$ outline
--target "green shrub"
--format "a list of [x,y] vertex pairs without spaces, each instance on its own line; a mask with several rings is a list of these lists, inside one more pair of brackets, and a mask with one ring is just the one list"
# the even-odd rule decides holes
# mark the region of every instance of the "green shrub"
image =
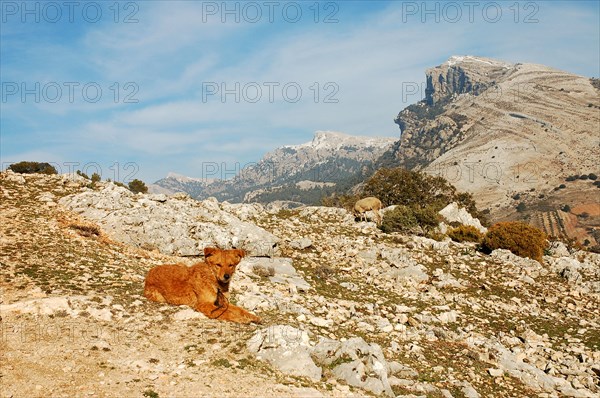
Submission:
[[509,250],[514,254],[523,257],[527,257],[538,261],[542,264],[542,256],[547,245],[546,241],[547,237],[545,233],[539,229],[522,222],[500,222],[492,226],[485,235],[482,242],[482,249],[488,253],[496,249],[505,249]]
[[40,163],[40,162],[24,161],[12,164],[7,168],[16,173],[27,174],[39,173],[40,174],[58,174],[56,168],[48,163],[44,162]]
[[93,183],[95,183],[101,181],[101,176],[97,173],[94,172],[91,177],[92,184]]
[[132,192],[137,193],[147,193],[148,189],[144,182],[140,180],[136,179],[133,179],[128,185],[128,187]]
[[428,206],[424,208],[416,206],[409,206],[399,205],[394,209],[385,213],[381,226],[380,225],[381,230],[387,233],[394,232],[413,232],[417,227],[421,227],[423,230],[427,231],[438,225],[441,220],[441,216],[437,212],[436,208],[432,206]]
[[598,176],[594,173],[590,173],[589,175],[588,173],[588,178],[591,180],[597,180]]
[[84,178],[89,180],[90,178],[87,174],[82,172],[81,170],[77,170],[76,173],[78,175]]
[[447,234],[453,241],[460,242],[475,242],[480,243],[483,238],[483,234],[476,227],[469,225],[461,225],[447,232]]
[[384,168],[377,171],[366,183],[363,192],[364,196],[374,196],[380,199],[385,206],[393,205],[418,206],[422,206],[429,205],[437,207],[438,211],[453,201],[453,199],[456,194],[456,189],[441,177],[434,177],[423,173],[406,170],[401,168],[387,169]]
[[340,195],[334,194],[332,196],[326,196],[321,198],[321,205],[328,207],[336,207],[343,208],[349,211],[352,211],[356,202],[361,199],[361,196],[356,194],[344,194]]
[[516,208],[517,211],[519,212],[523,212],[527,210],[527,207],[525,203],[524,202],[520,202]]

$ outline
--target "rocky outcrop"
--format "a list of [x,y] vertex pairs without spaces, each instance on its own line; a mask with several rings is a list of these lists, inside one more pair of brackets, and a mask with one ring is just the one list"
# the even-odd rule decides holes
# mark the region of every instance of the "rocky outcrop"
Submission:
[[204,248],[209,246],[242,248],[253,256],[275,256],[279,239],[266,231],[223,210],[215,199],[210,199],[200,202],[192,199],[185,194],[177,194],[169,197],[163,194],[137,195],[124,188],[108,182],[100,191],[89,190],[62,198],[59,203],[65,207],[92,220],[96,221],[111,238],[124,243],[148,249],[155,249],[165,254],[183,256],[199,256]]
[[439,102],[461,94],[470,94],[477,96],[481,94],[487,89],[495,86],[498,81],[507,77],[514,69],[514,65],[496,60],[487,58],[468,56],[452,56],[444,64],[431,68],[426,71],[426,88],[425,92],[426,96],[425,101],[428,105],[432,106]]
[[395,396],[391,388],[390,379],[398,380],[392,375],[401,375],[405,377],[417,377],[417,372],[397,362],[388,362],[385,357],[382,348],[374,343],[369,344],[363,338],[357,337],[342,341],[321,337],[317,345],[311,346],[309,336],[307,332],[288,325],[276,325],[257,331],[247,343],[248,350],[254,353],[259,359],[267,361],[276,368],[284,373],[296,376],[306,377],[315,381],[319,381],[323,371],[321,367],[330,367],[333,375],[337,378],[352,386],[364,389],[378,395]]
[[[597,111],[598,93],[588,78],[541,65],[510,63],[473,56],[453,56],[447,62],[426,71],[427,88],[424,99],[407,107],[398,114],[396,121],[401,130],[401,138],[377,163],[382,166],[414,169],[445,178],[460,191],[472,193],[479,210],[488,210],[491,222],[526,218],[550,235],[576,237],[581,244],[588,238],[592,247],[597,243],[593,231],[600,219],[596,205],[598,189],[586,176],[600,173],[596,160],[600,157],[600,139],[597,133],[600,115]],[[584,218],[558,212],[565,203],[588,213],[589,217]],[[585,174],[583,181],[576,178]]]
[[[464,225],[472,226],[478,229],[480,232],[485,234],[487,232],[487,228],[481,225],[481,223],[478,218],[473,217],[465,208],[460,208],[456,202],[452,202],[443,209],[439,211],[439,214],[443,216],[448,222],[457,222]],[[441,227],[441,232],[445,233],[446,226]]]

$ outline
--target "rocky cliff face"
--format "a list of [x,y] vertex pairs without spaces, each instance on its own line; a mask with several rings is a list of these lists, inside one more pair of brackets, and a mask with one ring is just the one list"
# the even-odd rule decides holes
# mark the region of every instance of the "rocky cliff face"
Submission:
[[[490,210],[492,220],[526,218],[542,227],[547,223],[540,219],[560,218],[541,214],[555,211],[565,204],[587,207],[589,218],[565,219],[546,228],[549,234],[560,230],[572,237],[579,237],[581,242],[591,237],[583,231],[598,226],[600,210],[596,208],[598,190],[591,181],[570,183],[565,181],[570,175],[599,174],[600,140],[598,129],[600,122],[600,93],[590,79],[540,65],[528,64],[510,64],[484,58],[466,57],[452,57],[444,64],[427,71],[427,91],[425,100],[410,106],[400,112],[396,120],[401,129],[401,139],[380,159],[379,166],[402,166],[445,177],[460,190],[472,193],[480,208]],[[526,211],[517,213],[516,208],[521,201]]]
[[[219,199],[234,202],[250,201],[269,202],[277,200],[289,200],[307,203],[317,203],[327,189],[334,189],[336,185],[348,181],[360,182],[361,176],[367,175],[373,164],[397,140],[393,138],[384,138],[352,136],[339,132],[317,131],[312,141],[304,144],[284,146],[268,153],[259,162],[244,167],[237,176],[229,180],[222,180],[206,183],[202,179],[197,183],[186,186],[179,184],[179,188],[189,192],[193,197],[201,199],[213,196]],[[156,181],[156,185],[166,187],[166,181]]]
[[432,106],[441,101],[444,101],[461,94],[470,94],[477,96],[481,94],[488,89],[495,86],[497,82],[504,79],[514,71],[514,65],[500,61],[487,58],[468,56],[451,56],[448,61],[441,65],[431,68],[426,71],[426,96],[425,101],[427,105]]

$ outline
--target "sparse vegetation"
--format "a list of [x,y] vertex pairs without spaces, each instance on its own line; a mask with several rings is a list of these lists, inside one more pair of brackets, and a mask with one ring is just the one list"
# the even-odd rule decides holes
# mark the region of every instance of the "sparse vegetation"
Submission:
[[148,192],[148,188],[144,182],[140,180],[136,179],[133,179],[128,185],[128,187],[132,192],[137,193],[146,193]]
[[354,204],[362,197],[358,194],[338,194],[334,193],[334,194],[322,198],[320,203],[324,206],[331,207],[336,207],[343,208],[349,211],[352,211]]
[[149,398],[159,398],[159,394],[153,390],[152,389],[148,389],[143,392],[143,396]]
[[24,161],[12,164],[7,168],[16,173],[27,174],[32,174],[36,173],[41,174],[57,174],[56,168],[48,163],[44,162]]
[[462,225],[450,230],[447,234],[453,241],[460,242],[475,242],[479,243],[483,240],[483,235],[476,227],[469,225]]
[[211,362],[211,365],[219,367],[224,367],[228,368],[232,367],[232,364],[227,359],[223,358],[218,358],[220,359],[216,359]]
[[99,227],[96,225],[91,223],[75,222],[69,223],[69,227],[77,231],[78,234],[85,237],[97,237],[101,236],[101,232]]
[[541,263],[544,250],[547,245],[546,241],[547,237],[545,233],[539,229],[522,222],[501,222],[494,225],[489,229],[482,242],[482,249],[486,252],[490,252],[496,249],[506,249],[519,256],[531,258]]
[[423,208],[414,205],[412,206],[407,206],[401,205],[385,213],[380,229],[386,233],[395,232],[421,232],[416,230],[418,226],[425,232],[437,226],[441,220],[441,218],[436,207],[430,206]]
[[82,170],[78,170],[77,169],[76,174],[84,178],[89,180],[91,178],[86,174],[81,171]]
[[262,265],[257,264],[253,266],[252,270],[254,274],[262,278],[266,278],[271,277],[275,275],[275,270],[273,266],[266,267]]
[[527,210],[527,207],[525,203],[524,202],[520,202],[517,206],[516,208],[517,212],[523,212]]

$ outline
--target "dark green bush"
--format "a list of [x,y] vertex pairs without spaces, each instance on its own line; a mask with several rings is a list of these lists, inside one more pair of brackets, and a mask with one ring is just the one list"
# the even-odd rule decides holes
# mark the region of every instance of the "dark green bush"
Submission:
[[481,242],[483,238],[483,234],[476,227],[469,225],[461,225],[448,231],[447,234],[453,241],[460,242]]
[[439,211],[445,206],[453,201],[453,199],[456,194],[456,189],[441,177],[434,177],[423,173],[406,170],[401,168],[387,169],[384,168],[377,171],[366,183],[363,192],[364,196],[374,196],[380,199],[385,206],[393,205],[420,206],[430,205],[437,207]]
[[543,254],[547,244],[547,237],[545,233],[537,228],[522,222],[500,222],[490,227],[482,242],[482,249],[488,253],[496,249],[506,249],[519,256],[531,258],[541,263]]
[[433,176],[420,172],[407,170],[402,168],[381,168],[364,185],[363,196],[374,196],[380,199],[384,206],[397,205],[424,207],[431,206],[439,211],[451,202],[457,202],[460,207],[464,207],[471,215],[480,219],[483,224],[487,224],[487,217],[477,209],[474,199],[470,193],[460,192],[446,180],[439,176]]
[[144,182],[140,180],[136,179],[133,179],[128,185],[128,187],[132,192],[137,193],[147,193],[148,189]]
[[598,176],[594,173],[590,173],[589,175],[588,173],[588,178],[591,180],[597,180]]
[[89,180],[90,178],[87,174],[82,172],[81,170],[77,170],[76,173],[78,175],[84,178]]
[[421,227],[424,231],[428,231],[439,224],[441,217],[434,206],[428,206],[424,208],[416,206],[409,206],[399,205],[394,209],[385,213],[380,227],[382,231],[387,233],[394,232],[414,232],[417,227]]
[[7,168],[16,173],[27,174],[39,173],[40,174],[58,174],[56,168],[48,163],[44,162],[23,161],[16,163],[12,164]]
[[101,180],[101,176],[97,173],[94,172],[91,177],[92,184],[93,183],[100,182]]
[[523,212],[527,210],[527,207],[525,203],[524,202],[520,202],[516,208],[517,211],[519,212]]

